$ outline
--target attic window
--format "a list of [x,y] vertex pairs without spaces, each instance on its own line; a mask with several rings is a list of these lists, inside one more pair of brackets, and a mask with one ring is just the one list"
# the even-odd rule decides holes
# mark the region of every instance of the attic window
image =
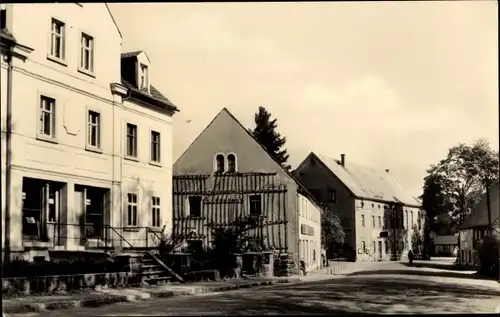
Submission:
[[144,65],[145,64],[140,64],[139,75],[139,87],[141,90],[144,89],[148,90],[148,66]]

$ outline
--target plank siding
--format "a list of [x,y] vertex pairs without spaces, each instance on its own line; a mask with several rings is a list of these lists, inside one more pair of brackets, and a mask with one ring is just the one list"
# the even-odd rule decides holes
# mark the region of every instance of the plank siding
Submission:
[[[257,227],[249,231],[248,235],[264,243],[264,247],[287,252],[287,227],[286,210],[287,186],[279,182],[275,173],[234,173],[236,174],[208,175],[179,175],[173,177],[173,219],[174,233],[177,237],[202,240],[205,247],[209,246],[212,241],[212,229],[218,227],[227,227],[242,218],[250,216],[250,209],[249,196],[254,195],[261,195],[261,216],[257,218],[259,222]],[[189,216],[188,201],[190,196],[201,196],[201,213],[199,217]]]

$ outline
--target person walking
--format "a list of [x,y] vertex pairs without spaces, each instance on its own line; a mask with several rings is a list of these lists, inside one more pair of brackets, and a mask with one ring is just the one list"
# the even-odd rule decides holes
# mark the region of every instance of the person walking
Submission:
[[413,264],[413,260],[414,256],[412,250],[410,249],[408,253],[409,264],[411,265]]

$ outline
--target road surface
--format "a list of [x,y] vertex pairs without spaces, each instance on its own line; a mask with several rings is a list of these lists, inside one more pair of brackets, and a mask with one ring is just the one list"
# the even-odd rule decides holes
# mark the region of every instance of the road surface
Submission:
[[377,269],[366,272],[354,273],[348,276],[321,281],[263,287],[216,293],[158,299],[132,303],[121,303],[95,308],[84,308],[15,315],[9,316],[57,316],[61,317],[96,316],[158,316],[181,315],[243,315],[266,314],[322,314],[345,313],[470,313],[478,312],[493,313],[500,304],[500,284],[491,281],[487,282],[467,278],[455,272],[422,268],[410,268],[398,263],[387,263],[382,270]]

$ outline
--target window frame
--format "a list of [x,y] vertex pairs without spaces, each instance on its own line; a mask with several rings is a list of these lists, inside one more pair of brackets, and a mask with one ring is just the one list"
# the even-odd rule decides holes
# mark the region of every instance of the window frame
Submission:
[[156,228],[161,227],[161,197],[157,196],[151,196],[151,226]]
[[[39,117],[37,127],[37,139],[54,143],[57,143],[57,98],[49,94],[41,93],[38,96],[38,108],[37,112]],[[45,134],[45,113],[50,113],[50,124],[49,122],[50,130],[50,134]],[[44,108],[46,104],[51,104],[50,111]]]
[[[203,197],[200,195],[189,195],[187,198],[187,217],[198,218],[199,218],[202,216],[203,208]],[[199,203],[197,203],[199,208],[199,210],[198,215],[193,215],[191,206],[193,206],[194,205],[191,200],[191,199],[195,199],[193,198],[199,199]]]
[[[138,125],[127,122],[126,125],[126,138],[125,140],[126,144],[125,148],[126,152],[125,154],[125,158],[136,161],[138,160]],[[133,153],[130,154],[129,149],[129,140],[133,135],[133,143],[132,141],[133,149]],[[129,127],[133,128],[134,134],[135,135],[129,134]]]
[[[150,130],[150,164],[154,165],[161,166],[161,133],[157,131],[154,130]],[[155,148],[156,150],[157,158],[154,157],[153,152]],[[158,137],[158,141],[156,143],[154,137],[156,136]]]
[[[250,217],[251,216],[262,216],[263,214],[263,199],[262,194],[251,194],[249,195],[248,196],[248,208]],[[251,201],[253,200],[251,199],[256,197],[259,197],[259,199],[258,199],[260,203],[259,206],[259,213],[252,213],[252,206],[254,206],[255,201]],[[307,214],[306,217],[307,219]]]
[[[127,216],[126,226],[134,228],[139,226],[138,213],[138,206],[139,196],[137,192],[127,192],[127,211],[126,218]],[[135,197],[135,202],[133,198],[131,202],[131,197]]]
[[149,65],[144,64],[139,62],[139,74],[138,87],[140,90],[144,90],[149,91]]
[[[85,74],[90,76],[95,77],[95,38],[87,32],[80,32],[79,54],[79,58],[78,71]],[[89,51],[89,68],[85,68],[84,61],[85,51]],[[89,39],[89,46],[84,46],[84,39]]]
[[[64,65],[62,66],[67,66],[66,53],[66,23],[60,19],[53,17],[50,18],[49,46],[47,54],[47,59],[58,63]],[[55,53],[55,45],[56,47],[55,41],[56,37],[60,39],[60,46],[58,54]],[[56,33],[55,28],[58,25],[61,29],[61,33]],[[59,54],[61,56],[56,56]]]
[[[238,158],[236,154],[232,152],[229,152],[225,157],[225,164],[227,164],[227,168],[225,168],[226,172],[229,173],[234,173],[238,172]],[[231,170],[230,167],[230,157],[233,156],[234,160],[234,170]]]
[[[224,153],[218,152],[219,153],[215,153],[213,160],[214,160],[213,170],[215,174],[221,174],[225,172],[226,168],[226,156]],[[222,157],[222,164],[220,167],[219,161],[219,157]],[[223,170],[219,170],[219,167],[223,168],[221,169]]]
[[[102,127],[101,113],[98,111],[87,107],[86,126],[86,149],[92,151],[102,153],[102,132],[101,125]],[[92,132],[92,128],[96,128],[96,145],[92,144],[92,138],[91,134]],[[91,122],[91,115],[96,115],[97,123]]]

